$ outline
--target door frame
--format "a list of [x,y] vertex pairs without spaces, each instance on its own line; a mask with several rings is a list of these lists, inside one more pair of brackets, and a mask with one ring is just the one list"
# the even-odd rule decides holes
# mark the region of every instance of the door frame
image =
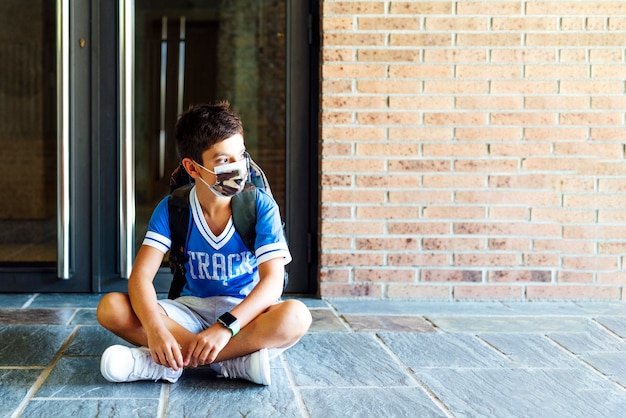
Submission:
[[90,113],[91,51],[90,0],[73,1],[56,0],[57,46],[57,131],[57,172],[49,174],[57,176],[57,215],[57,266],[40,266],[34,265],[0,267],[0,292],[91,292],[91,222],[91,168]]
[[[291,278],[287,293],[316,294],[318,269],[317,254],[318,186],[318,120],[319,102],[318,98],[319,38],[319,0],[304,2],[285,1],[287,6],[287,57],[286,190],[287,194],[285,212],[287,237],[294,261],[287,267]],[[120,102],[128,92],[118,87],[124,82],[119,72],[113,75],[110,69],[117,67],[129,51],[122,46],[114,51],[105,45],[118,45],[122,36],[129,40],[129,34],[124,32],[122,8],[134,0],[119,0],[117,11],[99,3],[99,9],[94,11],[94,22],[99,22],[97,30],[99,46],[98,57],[94,59],[94,87],[92,120],[94,144],[93,183],[94,229],[93,231],[93,292],[127,291],[127,281],[121,278],[125,273],[123,252],[129,251],[127,243],[120,247],[121,240],[125,238],[123,228],[128,228],[128,224],[118,219],[129,219],[120,213],[120,208],[131,206],[122,184],[126,172],[108,161],[121,162],[120,153],[128,153],[122,143],[132,119],[124,121]],[[172,278],[168,268],[161,268],[155,279],[154,284],[158,292],[167,292]],[[117,144],[113,145],[106,138],[117,138]],[[115,190],[111,190],[112,179],[116,179]]]

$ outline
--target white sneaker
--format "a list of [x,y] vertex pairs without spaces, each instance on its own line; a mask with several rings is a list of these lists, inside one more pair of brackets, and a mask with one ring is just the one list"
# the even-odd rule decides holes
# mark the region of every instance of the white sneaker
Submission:
[[103,377],[110,382],[129,382],[141,380],[166,380],[172,383],[176,382],[183,372],[182,368],[177,371],[165,366],[155,363],[147,347],[132,348],[120,345],[113,345],[105,350],[101,358],[101,363],[100,367]]
[[[271,381],[270,372],[270,365],[269,361],[268,350],[265,348],[259,351],[240,357],[218,363],[221,368],[218,372],[218,377],[222,377],[234,379],[235,378],[244,379],[260,385],[270,385]],[[216,366],[214,369],[218,369]]]

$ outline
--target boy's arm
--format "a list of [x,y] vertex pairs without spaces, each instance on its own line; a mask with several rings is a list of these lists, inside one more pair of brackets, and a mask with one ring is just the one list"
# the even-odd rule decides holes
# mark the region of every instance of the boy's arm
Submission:
[[[283,290],[284,274],[284,259],[280,257],[265,261],[258,266],[260,280],[254,288],[239,305],[232,309],[231,313],[238,319],[241,328],[243,328],[278,300]],[[207,329],[198,334],[195,342],[189,346],[186,356],[187,364],[193,367],[213,362],[229,341],[231,332],[217,322]]]
[[146,245],[142,245],[135,260],[128,284],[128,292],[132,307],[146,334],[148,345],[155,361],[160,364],[169,365],[176,370],[184,364],[179,344],[167,327],[162,316],[162,310],[157,302],[157,297],[153,281],[163,259],[163,253],[156,248]]
[[244,327],[278,300],[282,294],[284,282],[284,261],[282,257],[270,259],[258,265],[258,269],[260,281],[257,284],[243,301],[230,312],[238,319],[241,328]]

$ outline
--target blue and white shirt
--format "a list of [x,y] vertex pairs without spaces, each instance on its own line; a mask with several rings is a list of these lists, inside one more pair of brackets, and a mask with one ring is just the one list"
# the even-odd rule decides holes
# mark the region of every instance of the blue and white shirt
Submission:
[[[190,295],[199,297],[220,296],[230,296],[245,298],[259,281],[258,264],[280,256],[287,265],[292,259],[284,235],[278,205],[265,191],[257,188],[256,210],[257,214],[255,254],[251,253],[236,230],[231,216],[223,232],[217,237],[210,229],[203,215],[202,209],[196,194],[196,186],[190,192],[191,227],[184,251],[189,261],[185,264],[187,281],[180,296]],[[152,215],[143,244],[156,248],[165,253],[170,249],[171,241],[168,212],[168,197],[164,197],[157,206]]]

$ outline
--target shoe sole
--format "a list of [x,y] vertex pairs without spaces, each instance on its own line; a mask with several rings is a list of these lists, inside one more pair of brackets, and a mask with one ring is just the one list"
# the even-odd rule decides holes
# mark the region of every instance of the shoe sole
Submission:
[[262,366],[267,364],[267,373],[261,373],[262,382],[258,383],[267,386],[271,384],[270,365],[269,360],[268,349],[263,349],[259,351],[259,357],[261,372],[266,368]]
[[101,373],[104,378],[109,381],[115,383],[125,382],[125,380],[120,380],[115,378],[110,375],[106,369],[105,365],[108,364],[109,359],[113,357],[117,353],[119,352],[121,348],[127,349],[128,348],[120,345],[113,345],[105,350],[101,357],[100,368]]

